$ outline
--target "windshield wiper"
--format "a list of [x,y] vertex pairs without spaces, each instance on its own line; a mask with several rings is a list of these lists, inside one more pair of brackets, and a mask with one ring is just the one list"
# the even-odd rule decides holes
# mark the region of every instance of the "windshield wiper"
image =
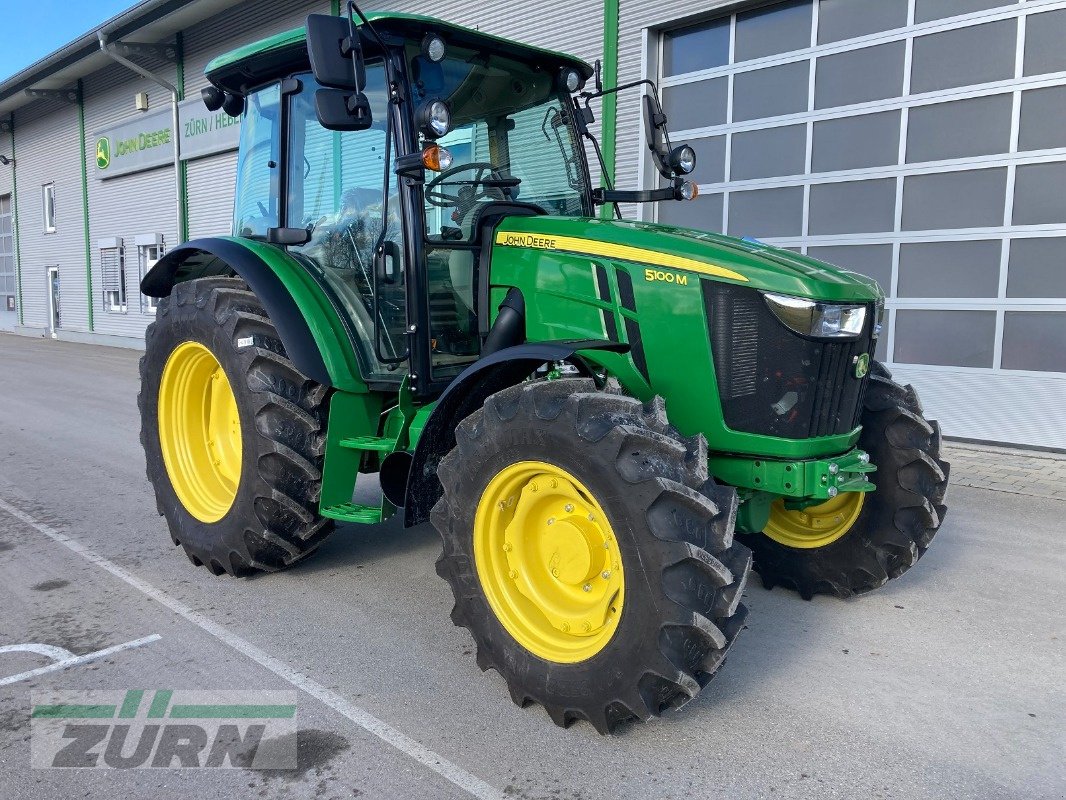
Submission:
[[554,135],[554,140],[562,158],[570,188],[579,191],[582,187],[580,178],[577,173],[576,155],[571,147],[569,154],[562,138],[561,130],[567,127],[568,122],[562,111],[554,106],[550,106],[547,110],[541,124],[541,129],[547,140],[551,143],[552,139],[548,132],[549,125]]

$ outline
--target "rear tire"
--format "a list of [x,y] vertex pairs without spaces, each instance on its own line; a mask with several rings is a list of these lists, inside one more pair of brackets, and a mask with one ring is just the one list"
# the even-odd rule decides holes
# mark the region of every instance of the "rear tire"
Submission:
[[[457,444],[437,469],[445,492],[431,514],[444,545],[436,570],[451,586],[455,600],[452,622],[469,629],[477,645],[477,662],[482,670],[494,669],[506,679],[515,704],[541,703],[555,723],[564,727],[583,718],[604,734],[626,720],[644,720],[692,700],[720,667],[748,612],[739,600],[752,562],[748,549],[732,541],[737,501],[735,491],[708,480],[705,439],[683,439],[668,423],[661,398],[647,404],[619,394],[598,391],[591,380],[567,379],[524,383],[493,395],[456,429]],[[484,497],[494,509],[493,482],[517,466],[539,463],[554,466],[583,486],[605,516],[612,534],[602,545],[617,554],[624,577],[624,593],[610,638],[599,637],[591,655],[582,649],[582,660],[550,659],[533,653],[501,619],[488,598],[484,550],[475,546]],[[540,544],[548,529],[525,523],[513,550],[523,549],[522,540]],[[526,499],[501,502],[498,508],[513,507],[516,520]],[[548,566],[530,563],[545,576],[542,585],[551,583]],[[580,528],[583,510],[568,506]],[[600,543],[594,541],[588,552],[603,554]],[[559,550],[547,564],[558,564]]]
[[[286,355],[284,347],[262,304],[239,278],[211,277],[179,283],[159,304],[155,322],[146,329],[146,352],[140,362],[141,388],[138,400],[142,423],[141,440],[146,456],[147,476],[154,489],[159,513],[166,518],[174,544],[182,546],[191,561],[217,574],[243,575],[287,567],[315,550],[333,530],[333,522],[317,515],[324,447],[328,390],[300,373]],[[172,455],[170,474],[161,442],[160,419],[161,389],[168,361],[179,347],[197,343],[207,350],[228,379],[239,419],[239,478],[228,509],[215,521],[192,504],[193,512],[181,501],[175,482],[182,486],[182,471]],[[175,435],[171,432],[167,447],[174,450]]]
[[894,382],[889,371],[879,362],[872,362],[861,421],[863,429],[857,446],[868,453],[877,470],[867,477],[878,487],[865,497],[858,518],[842,536],[826,546],[806,548],[788,547],[764,533],[737,535],[754,551],[755,567],[767,589],[778,585],[796,590],[806,600],[819,593],[845,598],[868,592],[905,573],[924,555],[946,514],[945,498],[950,466],[941,456],[941,430],[936,422],[926,420],[914,389]]

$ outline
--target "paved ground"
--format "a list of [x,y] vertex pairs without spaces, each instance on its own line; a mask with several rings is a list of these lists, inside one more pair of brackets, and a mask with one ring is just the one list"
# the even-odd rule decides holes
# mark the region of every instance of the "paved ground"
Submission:
[[[723,671],[696,702],[662,719],[604,739],[583,723],[561,732],[538,708],[516,709],[497,676],[478,672],[467,633],[449,624],[450,594],[432,569],[440,545],[432,528],[344,527],[314,558],[286,573],[241,580],[212,577],[172,548],[144,477],[135,410],[137,353],[0,335],[0,645],[37,641],[84,654],[158,634],[158,639],[115,655],[0,687],[0,796],[29,798],[80,797],[333,797],[718,798],[1056,798],[1066,792],[1066,730],[1063,520],[1062,482],[1036,480],[1064,467],[1056,457],[951,447],[956,466],[949,518],[922,564],[881,591],[852,603],[819,598],[806,604],[790,593],[749,587],[750,624]],[[29,769],[29,691],[52,688],[290,689],[299,685],[299,767],[290,771],[62,771]],[[48,657],[0,652],[0,679],[50,663]],[[989,491],[990,478],[1012,485]]]
[[954,485],[991,489],[1009,493],[1056,499],[1066,501],[1066,454],[1049,452],[1020,451],[991,446],[971,444],[949,443],[946,449],[948,457],[952,465],[952,480]]

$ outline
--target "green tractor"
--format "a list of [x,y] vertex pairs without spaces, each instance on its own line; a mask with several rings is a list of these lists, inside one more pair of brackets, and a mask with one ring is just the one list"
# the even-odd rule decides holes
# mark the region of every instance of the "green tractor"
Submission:
[[432,520],[444,540],[437,570],[454,592],[453,620],[476,639],[478,666],[503,674],[515,703],[539,702],[559,726],[584,718],[603,733],[628,720],[643,720],[691,700],[719,668],[747,616],[741,597],[752,563],[766,585],[845,597],[872,590],[909,569],[925,552],[944,517],[947,474],[938,426],[924,419],[917,397],[872,359],[885,297],[872,280],[756,241],[621,219],[620,204],[691,200],[693,148],[671,144],[654,83],[642,80],[645,133],[662,188],[636,192],[593,187],[585,144],[599,158],[590,102],[626,87],[602,87],[598,71],[580,60],[425,17],[388,13],[365,16],[351,3],[343,16],[311,15],[302,28],[232,51],[207,66],[206,106],[241,118],[233,236],[193,240],[168,252],[143,279],[142,291],[160,300],[141,364],[142,442],[160,513],[194,565],[236,576],[288,567],[314,551],[340,523],[376,524],[400,512],[407,527]]

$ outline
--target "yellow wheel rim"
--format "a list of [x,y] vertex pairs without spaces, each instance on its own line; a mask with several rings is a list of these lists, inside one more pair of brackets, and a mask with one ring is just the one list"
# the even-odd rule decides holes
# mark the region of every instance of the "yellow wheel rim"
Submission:
[[621,616],[624,597],[624,577],[620,554],[611,526],[599,503],[584,485],[566,470],[541,461],[523,461],[504,468],[488,483],[476,510],[473,537],[476,570],[485,595],[498,620],[520,645],[538,657],[557,663],[574,663],[586,660],[603,650],[616,631]]
[[783,498],[779,498],[772,504],[770,517],[763,532],[772,539],[787,546],[807,549],[823,547],[837,540],[850,530],[860,514],[865,498],[865,492],[844,492],[825,502],[800,511],[785,509]]
[[208,348],[198,342],[186,341],[173,350],[164,367],[158,394],[158,418],[159,438],[165,467],[177,497],[192,516],[205,523],[215,523],[228,512],[236,496],[241,473],[242,439],[237,403],[227,376],[218,361]]

